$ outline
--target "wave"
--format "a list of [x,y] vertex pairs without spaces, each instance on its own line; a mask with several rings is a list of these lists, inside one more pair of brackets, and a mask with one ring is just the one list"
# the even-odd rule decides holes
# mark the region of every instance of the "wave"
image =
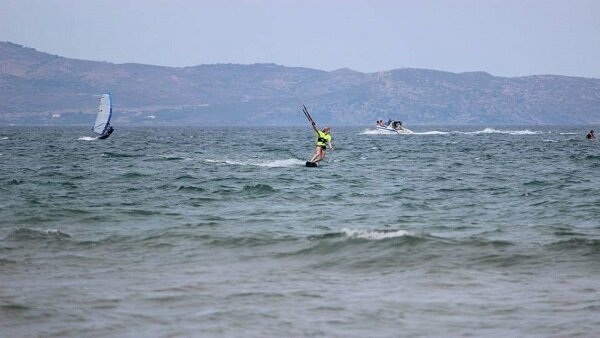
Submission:
[[566,240],[561,240],[547,245],[548,249],[554,252],[569,251],[574,251],[581,252],[582,256],[600,256],[600,239],[593,239],[577,237]]
[[356,229],[344,228],[339,231],[307,236],[309,237],[305,238],[312,242],[316,242],[318,245],[326,243],[332,244],[333,242],[337,243],[335,246],[339,248],[347,245],[351,247],[358,243],[366,243],[370,242],[375,243],[380,242],[384,243],[386,242],[409,241],[409,242],[426,240],[434,238],[425,233],[420,234],[400,229]]
[[255,194],[259,195],[270,194],[276,191],[274,188],[267,184],[258,184],[254,185],[245,185],[243,188],[243,192],[248,193],[253,195]]
[[111,152],[105,152],[101,154],[101,156],[111,158],[134,158],[143,157],[147,156],[145,154],[135,153],[130,154]]
[[189,174],[184,174],[175,178],[175,180],[186,180],[188,179],[193,180],[197,180],[197,177],[194,176]]
[[204,188],[193,186],[188,186],[182,185],[177,188],[177,191],[188,192],[204,192],[205,190]]
[[356,238],[370,240],[380,240],[399,237],[407,236],[411,236],[416,237],[417,235],[413,233],[403,230],[377,230],[373,229],[363,230],[350,229],[344,228],[340,233],[349,238]]
[[133,172],[128,172],[121,175],[120,176],[120,177],[125,178],[138,178],[151,176],[151,175],[139,172],[131,171]]
[[50,229],[28,228],[19,228],[10,233],[5,239],[6,240],[18,241],[35,240],[62,240],[71,239],[71,235],[68,234],[56,229]]
[[155,158],[155,160],[160,161],[189,161],[193,159],[186,157],[174,155],[162,155]]

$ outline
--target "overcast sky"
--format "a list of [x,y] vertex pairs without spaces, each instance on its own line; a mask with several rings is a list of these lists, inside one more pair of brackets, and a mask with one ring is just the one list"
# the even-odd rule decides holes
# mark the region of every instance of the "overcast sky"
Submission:
[[13,42],[42,51],[66,57],[122,63],[130,62],[171,66],[189,66],[219,63],[269,63],[329,70],[348,68],[363,72],[373,72],[406,67],[434,69],[453,72],[486,71],[497,76],[518,76],[540,74],[552,74],[600,78],[600,0],[289,0],[8,0],[0,0],[0,40]]

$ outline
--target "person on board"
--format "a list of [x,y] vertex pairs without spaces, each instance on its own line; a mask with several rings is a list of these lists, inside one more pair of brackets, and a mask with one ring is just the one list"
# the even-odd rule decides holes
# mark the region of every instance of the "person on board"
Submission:
[[309,162],[316,163],[325,159],[326,154],[326,150],[327,144],[331,150],[335,150],[332,143],[332,137],[330,133],[330,127],[325,127],[322,131],[318,129],[314,123],[312,123],[313,128],[317,134],[316,146],[315,153]]
[[108,125],[108,127],[105,131],[99,138],[100,139],[105,139],[107,138],[113,133],[114,129],[111,125]]
[[587,139],[596,139],[595,135],[594,134],[594,130],[591,130],[586,136]]

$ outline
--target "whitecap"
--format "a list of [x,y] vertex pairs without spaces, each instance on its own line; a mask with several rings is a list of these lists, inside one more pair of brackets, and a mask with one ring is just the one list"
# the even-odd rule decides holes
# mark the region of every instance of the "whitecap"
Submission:
[[400,237],[414,235],[406,230],[380,230],[368,229],[360,230],[343,228],[341,232],[344,235],[351,238],[357,238],[371,240],[379,240]]
[[12,233],[9,237],[14,238],[25,238],[29,239],[42,238],[70,238],[72,236],[57,229],[52,229],[30,228],[19,228]]

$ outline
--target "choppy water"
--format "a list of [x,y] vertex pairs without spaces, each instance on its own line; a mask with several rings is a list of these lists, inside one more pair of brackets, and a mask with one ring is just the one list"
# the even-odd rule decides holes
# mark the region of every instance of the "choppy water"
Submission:
[[367,128],[333,128],[336,147],[320,169],[302,166],[313,150],[313,135],[309,128],[170,128],[162,129],[118,128],[109,140],[93,140],[85,128],[45,128],[2,127],[0,135],[0,336],[136,336],[289,337],[319,336],[340,337],[453,336],[595,336],[600,332],[600,142],[585,140],[586,128],[553,127],[503,128],[414,128],[418,135],[380,135]]

